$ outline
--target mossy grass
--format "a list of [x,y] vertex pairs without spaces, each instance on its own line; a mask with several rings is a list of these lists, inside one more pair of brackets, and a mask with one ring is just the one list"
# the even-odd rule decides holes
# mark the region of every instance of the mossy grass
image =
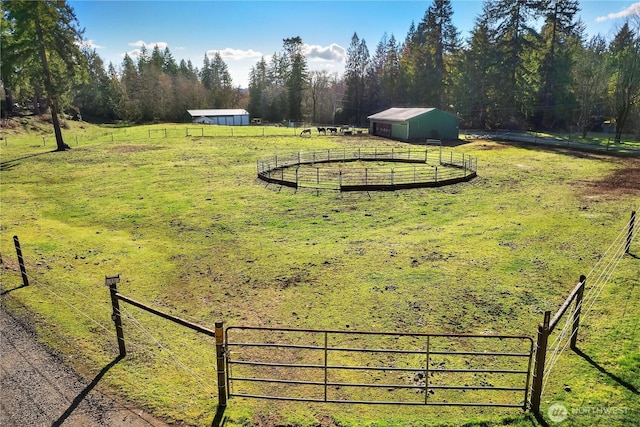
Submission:
[[[41,338],[89,378],[117,356],[108,291],[103,284],[105,275],[120,274],[122,294],[209,327],[221,319],[227,326],[240,325],[385,331],[520,334],[534,337],[545,310],[556,310],[582,274],[588,274],[640,204],[639,189],[610,185],[623,170],[640,169],[640,159],[474,141],[450,149],[478,157],[478,178],[449,187],[378,193],[350,193],[282,188],[256,180],[256,160],[279,152],[357,146],[405,146],[379,138],[282,135],[277,127],[272,135],[239,135],[250,130],[212,127],[205,136],[185,136],[185,125],[162,124],[118,129],[71,123],[64,133],[73,150],[63,153],[50,152],[39,134],[15,131],[0,146],[1,249],[3,262],[3,305],[15,311],[31,314]],[[570,407],[623,407],[625,412],[606,419],[607,425],[622,426],[640,417],[637,324],[640,319],[640,271],[636,255],[622,258],[588,317],[581,324],[579,347],[586,358],[567,349],[552,372],[543,396],[543,410],[558,400]],[[125,335],[130,351],[126,358],[113,366],[101,380],[102,386],[120,391],[124,397],[168,419],[195,425],[210,425],[216,411],[215,352],[212,340],[125,306]],[[225,414],[228,425],[396,425],[533,425],[536,419],[522,411],[507,409],[334,405],[231,399]],[[17,289],[21,279],[12,264],[14,234],[20,238],[33,286]],[[593,425],[603,414],[581,412],[571,416],[572,425]],[[640,253],[637,241],[631,253]]]

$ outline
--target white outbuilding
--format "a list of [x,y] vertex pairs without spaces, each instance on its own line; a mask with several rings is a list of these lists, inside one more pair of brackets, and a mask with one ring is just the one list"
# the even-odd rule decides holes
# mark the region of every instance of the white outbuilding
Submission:
[[216,125],[237,126],[250,125],[249,113],[243,109],[204,109],[202,110],[187,110],[187,112],[191,117],[193,123],[208,124]]

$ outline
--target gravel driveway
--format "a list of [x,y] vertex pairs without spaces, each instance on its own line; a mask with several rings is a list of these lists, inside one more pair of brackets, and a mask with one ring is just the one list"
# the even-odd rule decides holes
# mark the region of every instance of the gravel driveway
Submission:
[[110,367],[106,366],[90,381],[85,380],[71,369],[62,363],[60,359],[49,353],[45,347],[36,341],[32,331],[2,308],[0,312],[0,426],[22,427],[53,426],[86,427],[102,426],[115,427],[169,427],[167,424],[139,410],[120,403],[116,399],[97,390],[95,386]]

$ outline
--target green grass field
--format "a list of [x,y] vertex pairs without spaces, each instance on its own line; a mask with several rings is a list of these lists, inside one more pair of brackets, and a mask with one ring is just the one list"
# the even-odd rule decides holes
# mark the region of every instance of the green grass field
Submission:
[[[640,159],[475,140],[448,149],[478,157],[478,178],[449,187],[378,193],[350,193],[282,188],[256,180],[256,160],[275,154],[322,148],[407,146],[402,143],[366,136],[348,137],[284,135],[278,128],[247,128],[207,127],[205,136],[186,136],[185,125],[161,125],[116,129],[70,123],[63,133],[72,150],[54,154],[54,142],[32,128],[10,130],[0,142],[0,230],[3,306],[32,319],[42,340],[65,356],[67,362],[90,379],[118,354],[105,275],[121,274],[120,293],[159,309],[212,328],[216,320],[232,325],[373,331],[534,335],[546,309],[555,312],[583,274],[588,275],[627,224],[632,211],[640,207]],[[565,349],[547,382],[541,407],[548,423],[547,407],[558,401],[573,411],[563,425],[634,425],[640,417],[640,337],[637,326],[640,319],[640,242],[634,241],[630,253],[617,262],[589,315],[582,319],[578,345],[583,355]],[[217,403],[215,351],[212,340],[131,307],[124,307],[128,355],[107,372],[99,384],[159,416],[191,425],[212,425]],[[226,425],[288,425],[303,426],[538,425],[539,420],[517,409],[309,404],[232,398],[225,412]],[[20,237],[32,286],[20,288],[12,237]]]

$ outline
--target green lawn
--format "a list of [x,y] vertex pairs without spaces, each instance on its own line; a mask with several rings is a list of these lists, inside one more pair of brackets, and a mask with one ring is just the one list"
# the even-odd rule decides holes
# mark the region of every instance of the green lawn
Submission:
[[[632,211],[640,208],[640,188],[621,179],[638,176],[640,159],[475,141],[449,149],[478,157],[478,177],[468,183],[434,189],[342,194],[331,191],[293,191],[256,180],[256,160],[278,153],[337,147],[402,147],[407,144],[369,137],[296,136],[275,128],[244,128],[212,127],[202,136],[186,136],[185,126],[172,124],[116,129],[69,123],[64,135],[73,149],[64,153],[47,152],[55,145],[34,131],[11,131],[0,146],[0,178],[2,277],[3,303],[8,309],[31,316],[43,341],[63,353],[70,364],[91,379],[118,354],[105,275],[121,274],[120,292],[167,312],[212,328],[215,321],[236,325],[408,332],[517,334],[534,337],[545,310],[555,311],[581,276],[589,273],[624,228]],[[574,410],[565,425],[630,425],[640,417],[639,388],[640,337],[636,329],[640,316],[640,244],[635,241],[631,253],[617,263],[590,314],[582,322],[578,344],[585,357],[566,349],[550,376],[543,397],[543,410],[556,401]],[[100,384],[165,418],[195,425],[211,425],[217,404],[215,353],[211,340],[130,307],[124,307],[128,355],[105,374]],[[229,401],[226,425],[523,425],[537,425],[534,418],[518,409],[376,406],[289,403],[235,398]],[[12,238],[19,235],[33,286],[19,289]],[[604,415],[597,408],[624,408]]]

